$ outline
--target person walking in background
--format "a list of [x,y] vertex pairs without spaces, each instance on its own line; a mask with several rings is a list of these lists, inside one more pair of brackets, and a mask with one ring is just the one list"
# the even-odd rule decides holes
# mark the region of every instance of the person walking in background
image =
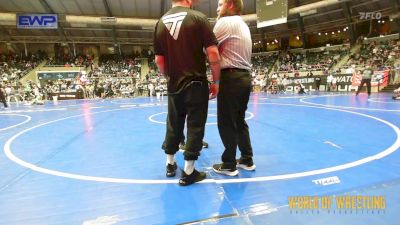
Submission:
[[[253,161],[253,151],[250,139],[249,128],[245,120],[245,114],[251,91],[251,65],[252,41],[250,31],[248,26],[240,16],[243,8],[243,0],[219,0],[217,9],[218,19],[214,28],[214,32],[219,42],[218,46],[220,51],[221,59],[221,81],[217,104],[218,128],[220,136],[225,148],[221,158],[223,163],[213,165],[213,170],[218,173],[230,176],[235,176],[239,174],[237,167],[247,170],[255,170],[255,165]],[[241,153],[240,159],[236,161],[236,150],[238,146]]]
[[4,85],[0,83],[0,102],[2,102],[4,106],[5,109],[8,109],[8,107],[6,99],[6,94],[5,90],[3,86]]
[[325,86],[325,91],[332,91],[332,85],[333,75],[331,74],[329,74],[327,78],[326,87]]
[[321,80],[321,77],[320,76],[316,76],[318,77],[315,77],[315,88],[318,93],[320,89]]
[[[165,152],[167,156],[166,169],[166,176],[171,177],[175,176],[177,167],[174,156],[179,149],[179,144],[182,138],[185,122],[187,119],[187,141],[185,146],[184,157],[185,162],[184,169],[179,184],[183,186],[189,185],[202,180],[206,178],[206,173],[195,170],[195,162],[198,158],[202,147],[202,143],[208,111],[208,102],[209,98],[214,98],[218,94],[219,86],[220,66],[219,62],[220,58],[217,46],[217,41],[207,17],[203,14],[191,9],[198,1],[192,0],[172,0],[172,7],[158,22],[155,29],[154,45],[155,55],[155,61],[161,72],[167,77],[168,83],[167,87],[168,97],[168,109],[166,133],[162,148]],[[210,87],[210,94],[206,73],[206,56],[203,50],[204,48],[207,55],[213,77],[213,82]]]

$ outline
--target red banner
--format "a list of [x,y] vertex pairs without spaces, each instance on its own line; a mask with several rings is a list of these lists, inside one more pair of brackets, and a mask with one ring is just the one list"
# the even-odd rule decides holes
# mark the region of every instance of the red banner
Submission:
[[[378,82],[380,87],[384,87],[388,85],[389,75],[390,71],[388,70],[384,70],[386,71],[374,71],[374,73],[371,80],[371,86],[378,86]],[[352,86],[359,86],[361,82],[362,78],[362,74],[361,74],[358,72],[357,72],[353,74],[352,81]]]

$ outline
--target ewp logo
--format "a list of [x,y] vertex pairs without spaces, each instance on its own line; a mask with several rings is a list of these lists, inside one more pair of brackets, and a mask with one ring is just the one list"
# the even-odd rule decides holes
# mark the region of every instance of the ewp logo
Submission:
[[58,27],[58,18],[56,14],[20,14],[18,15],[17,24],[17,28],[22,29],[57,29]]

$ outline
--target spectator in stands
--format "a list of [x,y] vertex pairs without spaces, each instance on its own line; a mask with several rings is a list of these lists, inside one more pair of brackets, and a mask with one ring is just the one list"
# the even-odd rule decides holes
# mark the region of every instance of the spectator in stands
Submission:
[[[211,86],[211,97],[217,97],[219,86],[219,75],[220,71],[219,56],[216,38],[212,31],[211,25],[205,15],[191,9],[197,1],[193,0],[172,0],[172,8],[156,23],[154,42],[155,60],[159,69],[168,79],[168,113],[165,139],[162,147],[167,157],[166,167],[167,171],[166,175],[169,177],[175,176],[177,167],[174,156],[179,149],[179,142],[181,141],[186,118],[188,135],[184,157],[185,161],[184,170],[178,185],[186,186],[202,180],[206,178],[206,174],[196,170],[194,165],[200,154],[207,116],[208,108],[209,89],[206,72],[206,56],[207,55],[213,76],[214,82]],[[179,30],[174,33],[170,34],[169,29],[164,23],[169,24],[165,20],[175,17],[179,15],[184,18]],[[206,55],[202,50],[205,49]]]

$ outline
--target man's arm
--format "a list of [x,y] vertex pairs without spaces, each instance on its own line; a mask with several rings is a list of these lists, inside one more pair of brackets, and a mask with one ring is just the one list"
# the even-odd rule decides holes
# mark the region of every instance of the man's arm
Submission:
[[211,70],[213,78],[213,82],[210,88],[210,99],[211,99],[215,98],[218,94],[219,90],[220,70],[220,57],[218,49],[216,45],[212,45],[208,47],[207,46],[206,52]]
[[155,55],[155,62],[160,71],[164,76],[165,74],[165,57],[161,55]]

